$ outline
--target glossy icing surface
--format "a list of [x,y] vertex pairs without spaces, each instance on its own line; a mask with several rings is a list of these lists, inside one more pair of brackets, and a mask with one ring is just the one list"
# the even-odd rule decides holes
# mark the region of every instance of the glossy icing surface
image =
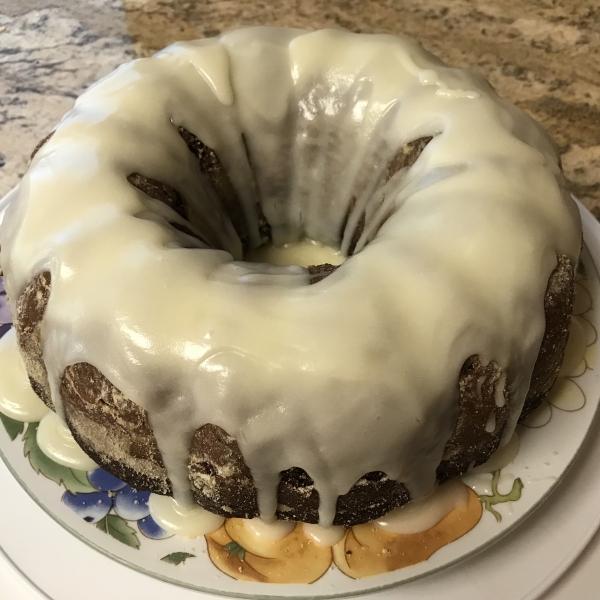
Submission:
[[486,462],[470,470],[470,472],[474,474],[487,473],[492,473],[505,467],[512,462],[517,455],[519,451],[520,444],[517,432],[515,431],[509,441],[492,454]]
[[297,242],[287,243],[281,246],[276,246],[270,243],[264,244],[248,253],[244,257],[246,261],[262,263],[262,262],[280,266],[297,265],[305,267],[326,263],[334,265],[339,265],[343,263],[345,258],[340,251],[315,241],[306,239]]
[[268,523],[258,517],[253,519],[244,519],[243,522],[244,526],[256,539],[267,542],[276,542],[283,539],[295,529],[296,525],[293,521],[282,521],[278,520],[270,523]]
[[192,539],[215,531],[223,524],[224,518],[209,512],[198,506],[185,506],[170,497],[151,494],[148,505],[153,519],[164,529],[170,533]]
[[303,523],[303,530],[305,535],[317,545],[323,547],[332,547],[345,537],[346,528],[339,526],[321,527],[320,525],[316,524]]
[[98,465],[82,450],[74,439],[67,425],[54,412],[50,411],[41,419],[37,432],[37,442],[43,453],[57,463],[73,469],[88,471],[95,469]]
[[0,340],[0,412],[15,420],[23,422],[39,422],[50,410],[39,398],[31,387],[23,361],[17,346],[15,330],[11,328]]
[[[511,420],[505,434],[508,441],[518,418],[544,331],[543,296],[558,253],[577,259],[581,238],[579,215],[564,186],[554,146],[537,124],[501,98],[476,74],[448,67],[410,41],[388,36],[257,28],[235,31],[214,39],[175,44],[156,56],[125,65],[83,94],[36,157],[0,230],[6,287],[10,298],[15,300],[36,272],[50,270],[53,288],[41,331],[54,404],[61,414],[59,382],[66,365],[89,361],[129,398],[146,408],[178,500],[188,498],[187,455],[194,430],[210,421],[236,438],[257,486],[260,512],[266,520],[275,513],[279,472],[294,466],[307,470],[320,494],[320,524],[331,524],[336,502],[365,472],[382,471],[405,484],[414,498],[430,488],[456,418],[459,370],[467,357],[478,353],[485,364],[494,359],[507,375]],[[251,249],[260,245],[258,203],[269,223],[276,246],[311,239],[348,253],[362,213],[367,217],[354,253],[334,274],[309,287],[307,269],[241,261],[243,248],[231,222],[175,127],[183,126],[216,151],[243,206]],[[126,177],[135,172],[172,185],[190,202],[192,216],[216,235],[218,249],[208,247],[167,224],[182,221],[172,210],[130,185]],[[402,144],[426,135],[433,137],[414,165],[385,180],[386,167]],[[165,312],[158,320],[148,297]]]
[[411,534],[426,531],[435,525],[456,508],[464,509],[468,502],[469,490],[460,480],[454,479],[440,486],[436,486],[433,490],[412,501],[407,504],[394,509],[382,518],[375,521],[375,526],[386,531],[401,534]]

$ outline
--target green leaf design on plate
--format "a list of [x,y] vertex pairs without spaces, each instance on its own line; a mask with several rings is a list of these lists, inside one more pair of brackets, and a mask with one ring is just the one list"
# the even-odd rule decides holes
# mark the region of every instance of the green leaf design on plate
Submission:
[[85,471],[77,470],[61,465],[53,461],[42,452],[37,443],[37,431],[39,423],[29,423],[23,437],[24,443],[24,455],[29,458],[30,464],[35,471],[63,486],[71,493],[83,493],[96,491],[89,482]]
[[139,550],[140,543],[135,530],[130,527],[124,519],[114,514],[110,514],[94,524],[96,527],[122,543]]
[[497,471],[493,472],[492,483],[492,495],[480,495],[479,497],[485,509],[493,514],[497,522],[501,522],[502,518],[501,514],[494,509],[493,506],[500,503],[513,502],[520,500],[522,490],[524,486],[520,478],[516,478],[513,482],[511,490],[508,494],[500,494],[498,491],[498,486],[501,470]]
[[13,419],[5,415],[0,412],[0,420],[3,424],[4,428],[12,441],[14,441],[19,434],[23,433],[24,427],[24,423]]
[[184,563],[188,558],[194,558],[195,555],[185,552],[175,552],[161,558],[160,560],[166,562],[170,564],[177,565]]
[[237,556],[238,559],[242,562],[244,561],[246,550],[236,542],[232,540],[222,548],[228,552],[228,556],[231,557]]

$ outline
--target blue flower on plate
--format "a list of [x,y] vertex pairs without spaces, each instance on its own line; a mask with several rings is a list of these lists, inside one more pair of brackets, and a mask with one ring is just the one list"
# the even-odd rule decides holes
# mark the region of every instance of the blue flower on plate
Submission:
[[0,338],[8,332],[12,326],[12,315],[8,304],[6,291],[5,291],[3,283],[3,277],[0,276]]
[[98,491],[74,494],[70,492],[65,492],[62,498],[63,503],[86,521],[90,523],[97,523],[107,516],[112,510],[120,517],[127,521],[136,521],[142,534],[153,539],[163,539],[171,535],[160,527],[151,516],[148,504],[150,492],[136,490],[102,469],[97,469],[87,474],[91,485]]

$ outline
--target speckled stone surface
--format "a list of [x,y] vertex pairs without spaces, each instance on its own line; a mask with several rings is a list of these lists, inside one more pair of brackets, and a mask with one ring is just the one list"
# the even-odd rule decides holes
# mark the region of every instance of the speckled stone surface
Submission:
[[600,218],[600,3],[596,0],[381,0],[292,0],[276,2],[229,0],[186,1],[173,0],[0,0],[0,196],[14,186],[26,168],[29,154],[87,86],[125,60],[150,54],[174,41],[214,35],[231,28],[258,24],[295,26],[306,28],[341,27],[360,32],[377,32],[409,35],[454,66],[475,68],[484,74],[499,92],[531,114],[548,129],[560,148],[564,168],[573,192]]

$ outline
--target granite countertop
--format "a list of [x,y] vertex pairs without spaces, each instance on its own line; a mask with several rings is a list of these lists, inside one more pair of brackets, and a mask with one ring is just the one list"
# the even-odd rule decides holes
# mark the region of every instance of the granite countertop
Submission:
[[547,128],[560,148],[564,169],[574,193],[600,218],[600,6],[596,0],[427,0],[283,0],[278,2],[233,0],[33,0],[0,0],[0,197],[16,184],[28,164],[28,156],[38,141],[44,137],[87,86],[126,60],[150,54],[174,41],[214,35],[228,29],[256,24],[296,26],[306,28],[341,27],[360,32],[402,33],[417,39],[424,47],[454,66],[471,66],[483,73],[500,93],[528,112]]

